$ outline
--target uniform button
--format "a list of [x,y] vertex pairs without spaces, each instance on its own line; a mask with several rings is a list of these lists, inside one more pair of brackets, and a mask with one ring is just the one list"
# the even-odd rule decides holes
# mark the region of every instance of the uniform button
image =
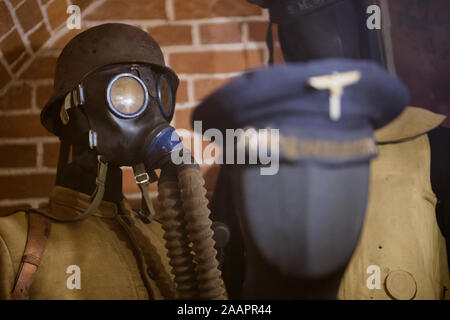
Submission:
[[415,296],[417,291],[417,287],[416,282],[413,276],[409,273],[405,271],[401,270],[397,270],[389,273],[387,276],[385,284],[387,293],[394,299],[399,300],[412,300]]

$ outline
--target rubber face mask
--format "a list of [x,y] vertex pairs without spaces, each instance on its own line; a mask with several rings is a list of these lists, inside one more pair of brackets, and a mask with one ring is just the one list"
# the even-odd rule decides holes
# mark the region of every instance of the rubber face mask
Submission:
[[73,91],[71,107],[77,104],[88,120],[90,129],[89,136],[89,141],[91,148],[96,149],[99,155],[103,156],[106,161],[117,166],[133,166],[143,162],[148,170],[155,169],[165,157],[177,147],[181,146],[179,138],[169,124],[173,116],[177,83],[171,83],[169,76],[159,72],[146,65],[123,64],[107,66],[93,72],[84,77],[77,89]]

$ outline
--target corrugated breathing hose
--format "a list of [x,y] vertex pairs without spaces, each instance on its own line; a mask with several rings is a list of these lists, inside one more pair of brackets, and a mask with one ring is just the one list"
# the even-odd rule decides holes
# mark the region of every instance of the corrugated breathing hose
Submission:
[[164,237],[166,241],[166,247],[168,251],[169,262],[172,267],[172,271],[175,277],[175,281],[180,299],[193,299],[198,297],[195,266],[191,252],[190,242],[187,236],[186,223],[182,207],[178,185],[177,171],[175,166],[166,166],[162,171],[158,183],[158,198],[161,208],[161,217],[162,227],[165,232]]
[[214,300],[226,299],[226,295],[220,270],[218,268],[219,263],[216,258],[217,252],[214,247],[213,232],[211,228],[212,221],[209,218],[210,211],[207,206],[206,191],[204,187],[204,180],[201,175],[200,170],[198,165],[180,165],[178,168],[178,184],[183,208],[185,212],[186,227],[188,231],[188,235],[189,239],[192,243],[192,249],[194,252],[194,260],[197,265],[197,275],[199,295],[200,299],[216,299]]
[[166,246],[178,289],[180,299],[226,299],[226,293],[216,257],[217,252],[214,247],[213,232],[211,228],[212,223],[209,217],[210,212],[207,207],[208,201],[205,196],[206,192],[201,174],[198,165],[174,165],[169,163],[162,170],[158,185],[158,198],[162,208],[161,217],[162,226],[165,231]]

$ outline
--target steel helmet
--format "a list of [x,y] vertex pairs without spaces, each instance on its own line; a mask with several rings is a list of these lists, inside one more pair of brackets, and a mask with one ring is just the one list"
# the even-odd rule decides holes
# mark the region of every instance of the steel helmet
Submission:
[[171,85],[173,97],[175,96],[179,81],[175,72],[166,66],[162,52],[158,44],[148,33],[134,26],[116,23],[109,23],[96,26],[81,33],[72,39],[64,48],[57,61],[54,83],[54,93],[44,108],[41,113],[41,122],[45,128],[56,135],[61,135],[60,108],[66,94],[75,88],[81,79],[88,73],[104,66],[120,63],[148,64],[155,70],[166,75]]

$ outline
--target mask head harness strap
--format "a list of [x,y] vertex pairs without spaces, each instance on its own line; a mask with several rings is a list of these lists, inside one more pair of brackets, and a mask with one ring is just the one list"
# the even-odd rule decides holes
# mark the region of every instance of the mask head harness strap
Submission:
[[143,163],[133,166],[133,169],[136,183],[141,191],[142,197],[142,204],[141,206],[142,210],[138,212],[139,216],[144,223],[149,224],[153,219],[155,215],[155,210],[152,204],[149,194],[149,184],[157,180],[157,177],[154,171],[152,171],[148,174]]
[[94,192],[91,197],[91,202],[89,206],[86,211],[79,215],[77,218],[70,220],[72,222],[76,221],[80,221],[92,215],[98,208],[103,198],[105,190],[106,178],[108,167],[108,163],[104,160],[102,156],[98,156],[98,171],[96,181],[96,188]]
[[[98,156],[98,168],[96,182],[96,188],[94,192],[90,198],[90,204],[86,211],[81,214],[77,217],[72,219],[59,219],[52,216],[48,216],[52,219],[59,222],[74,222],[83,220],[87,218],[93,214],[98,208],[103,198],[105,190],[107,172],[108,170],[108,163],[104,160],[102,156]],[[34,211],[38,212],[43,215],[47,216],[48,215],[40,211],[34,210]]]
[[[69,125],[69,116],[68,111],[72,106],[77,107],[83,105],[85,101],[83,87],[80,85],[66,95],[59,114],[61,122],[65,126]],[[67,164],[69,157],[71,145],[72,145],[74,141],[73,137],[68,137],[66,134],[65,136],[64,131],[60,137],[60,146],[58,162],[57,169],[56,184],[59,185],[62,183],[63,173],[64,169]]]

